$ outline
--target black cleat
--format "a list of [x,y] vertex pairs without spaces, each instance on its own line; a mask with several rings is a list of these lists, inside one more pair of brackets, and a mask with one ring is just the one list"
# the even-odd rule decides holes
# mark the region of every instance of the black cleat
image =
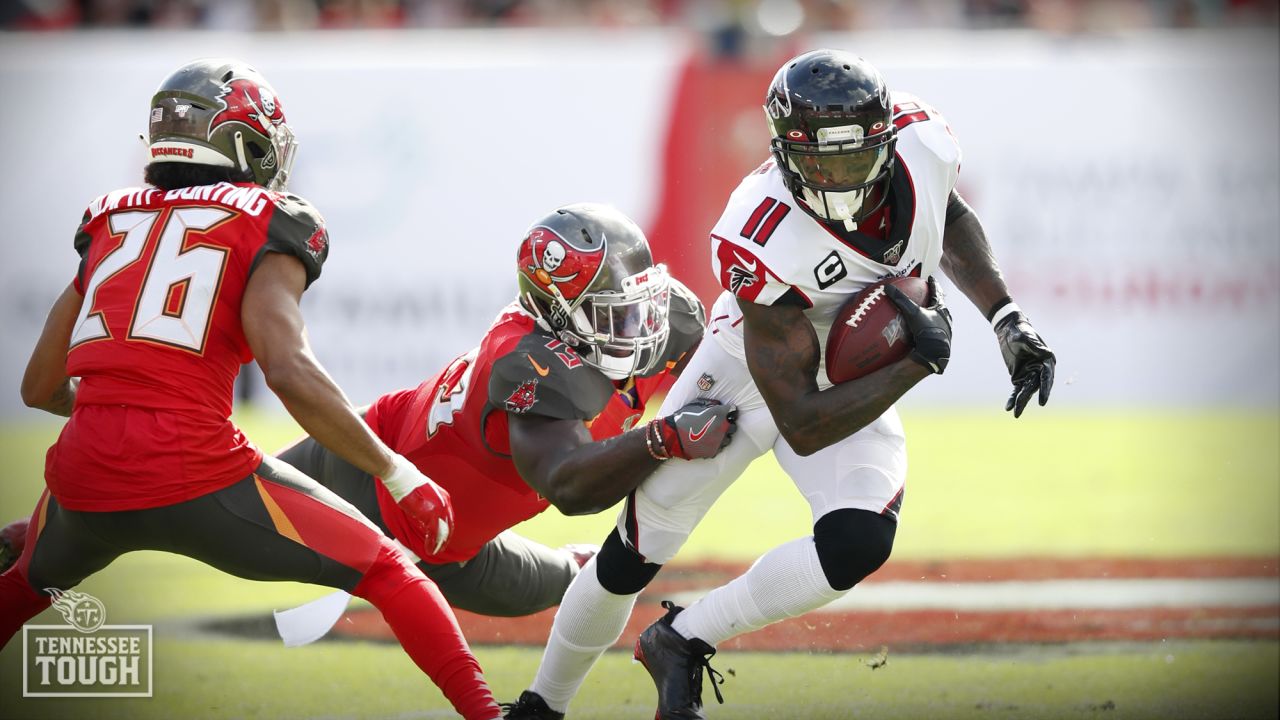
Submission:
[[709,665],[709,660],[717,651],[701,639],[685,639],[672,626],[673,619],[684,609],[664,600],[661,605],[668,610],[667,614],[644,630],[636,642],[634,657],[646,667],[657,687],[659,702],[655,720],[705,720],[701,696],[703,669],[711,677],[713,690],[719,704],[724,702],[718,685],[723,683],[723,676]]
[[563,720],[565,714],[550,709],[542,697],[533,691],[525,690],[514,703],[503,703],[499,705],[504,711],[503,717],[507,720]]

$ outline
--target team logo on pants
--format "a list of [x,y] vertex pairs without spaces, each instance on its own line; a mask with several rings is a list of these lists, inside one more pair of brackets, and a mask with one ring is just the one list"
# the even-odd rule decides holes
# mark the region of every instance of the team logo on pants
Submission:
[[106,625],[106,608],[100,599],[88,594],[72,590],[46,589],[53,600],[52,607],[62,615],[68,625],[23,625],[23,697],[152,697],[152,625]]

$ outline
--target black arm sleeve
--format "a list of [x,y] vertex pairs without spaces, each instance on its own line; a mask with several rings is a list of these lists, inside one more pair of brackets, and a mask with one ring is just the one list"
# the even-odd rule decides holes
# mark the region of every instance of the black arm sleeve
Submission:
[[279,198],[268,225],[266,241],[256,254],[250,274],[266,252],[277,252],[297,257],[304,265],[306,272],[306,284],[308,288],[319,276],[329,251],[329,240],[324,221],[318,211],[301,197],[286,194]]

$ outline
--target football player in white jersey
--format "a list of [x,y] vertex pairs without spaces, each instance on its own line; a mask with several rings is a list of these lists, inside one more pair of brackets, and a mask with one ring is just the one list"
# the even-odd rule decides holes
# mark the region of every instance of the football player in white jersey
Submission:
[[841,304],[860,289],[889,276],[931,277],[940,269],[991,320],[1014,387],[1005,407],[1018,417],[1034,395],[1044,406],[1052,386],[1056,358],[1011,299],[978,219],[954,189],[962,153],[944,118],[918,98],[889,91],[875,67],[846,51],[818,50],[795,57],[780,68],[767,92],[765,109],[772,134],[772,158],[740,183],[711,234],[714,268],[725,290],[715,304],[704,340],[664,402],[663,414],[697,397],[713,398],[739,407],[737,440],[713,459],[662,466],[632,493],[602,550],[581,572],[562,599],[535,682],[508,710],[507,718],[560,719],[596,658],[619,638],[639,593],[677,551],[712,504],[752,461],[770,450],[812,507],[813,533],[766,552],[745,574],[712,591],[685,610],[666,602],[667,614],[640,634],[635,651],[657,684],[661,720],[702,718],[702,669],[719,679],[707,662],[718,644],[743,633],[817,609],[843,595],[886,562],[893,544],[907,466],[904,431],[892,404],[927,375],[945,371],[950,352],[951,318],[939,302],[922,309],[891,286],[888,292],[903,312],[914,346],[910,357],[861,378],[832,386],[822,365],[827,334]]

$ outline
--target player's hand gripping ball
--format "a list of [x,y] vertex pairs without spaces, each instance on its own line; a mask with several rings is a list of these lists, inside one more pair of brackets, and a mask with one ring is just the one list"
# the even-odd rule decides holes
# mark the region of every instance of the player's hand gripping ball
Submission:
[[[917,277],[894,277],[872,284],[849,299],[840,309],[828,336],[825,359],[827,374],[832,383],[843,383],[862,377],[898,361],[913,351],[918,329],[903,314],[888,288],[893,287],[914,304],[929,309],[937,300],[936,286]],[[941,372],[942,367],[930,367],[935,372]],[[946,331],[949,346],[949,321]]]

